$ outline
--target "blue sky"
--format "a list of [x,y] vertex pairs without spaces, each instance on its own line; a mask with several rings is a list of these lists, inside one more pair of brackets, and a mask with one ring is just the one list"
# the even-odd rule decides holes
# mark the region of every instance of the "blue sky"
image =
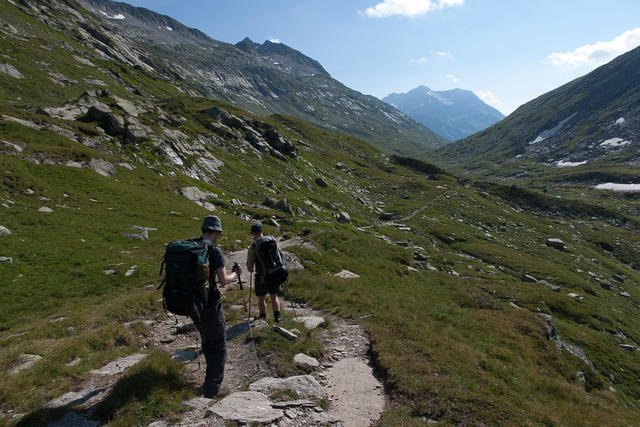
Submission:
[[509,114],[522,104],[580,76],[640,44],[640,0],[523,0],[517,1],[495,0],[129,0],[130,5],[141,6],[172,17],[191,27],[197,28],[217,40],[235,44],[246,36],[259,43],[268,40],[280,41],[319,61],[332,76],[352,89],[381,98],[393,92],[405,92],[423,84],[439,91],[458,87],[472,91],[505,114]]

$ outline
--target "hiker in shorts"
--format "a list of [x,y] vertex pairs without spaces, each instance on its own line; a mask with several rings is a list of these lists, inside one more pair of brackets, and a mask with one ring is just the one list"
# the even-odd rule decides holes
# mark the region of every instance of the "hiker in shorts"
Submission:
[[[223,379],[226,356],[226,325],[222,305],[221,294],[218,288],[212,286],[207,305],[202,313],[191,316],[201,335],[202,347],[206,362],[206,373],[202,391],[205,398],[213,398],[228,393],[220,388]],[[202,226],[202,236],[195,241],[205,241],[209,246],[210,275],[210,283],[218,282],[220,288],[224,288],[229,282],[237,280],[242,271],[239,265],[234,265],[231,275],[225,271],[225,258],[220,248],[214,245],[220,237],[222,230],[220,218],[216,216],[207,216],[204,220]]]
[[263,226],[259,223],[254,223],[251,227],[251,233],[254,239],[254,243],[249,247],[247,255],[247,270],[252,274],[255,266],[256,274],[254,279],[255,293],[258,298],[259,318],[266,319],[266,294],[268,293],[271,299],[275,322],[279,323],[281,321],[280,310],[280,302],[278,298],[279,286],[268,286],[265,282],[265,273],[262,269],[261,264],[257,258],[256,247],[259,239],[264,238]]

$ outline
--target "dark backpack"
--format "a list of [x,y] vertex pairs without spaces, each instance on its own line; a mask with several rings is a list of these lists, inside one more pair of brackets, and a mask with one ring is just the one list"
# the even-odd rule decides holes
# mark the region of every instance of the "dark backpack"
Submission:
[[258,262],[259,271],[261,278],[268,286],[273,287],[278,286],[286,281],[288,277],[288,272],[285,260],[282,254],[278,248],[276,240],[273,236],[264,236],[256,240],[255,247],[256,259]]
[[[159,287],[164,286],[163,293],[164,305],[166,309],[174,314],[188,316],[192,314],[198,316],[206,306],[210,289],[209,243],[195,240],[179,240],[170,242],[166,249],[162,264],[165,268],[165,277]],[[160,273],[162,275],[162,265]]]

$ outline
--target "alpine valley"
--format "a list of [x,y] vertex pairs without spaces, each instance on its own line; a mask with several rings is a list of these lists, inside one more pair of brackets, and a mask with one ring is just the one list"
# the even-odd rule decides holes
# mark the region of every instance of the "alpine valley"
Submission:
[[[350,425],[364,403],[377,396],[382,402],[378,412],[363,412],[364,425],[640,425],[640,249],[639,194],[595,188],[599,183],[638,184],[638,50],[631,51],[593,72],[527,104],[491,127],[452,144],[386,103],[347,88],[329,76],[318,62],[284,45],[246,39],[234,45],[219,42],[170,18],[121,3],[98,0],[1,0],[0,11],[0,425],[280,425]],[[291,268],[283,296],[283,336],[263,321],[252,322],[243,308],[252,304],[251,289],[232,284],[222,291],[229,338],[225,379],[232,393],[224,399],[197,398],[204,365],[189,319],[169,317],[162,306],[158,272],[167,242],[197,236],[204,216],[219,215],[224,231],[218,243],[231,265],[251,245],[250,225],[259,220],[278,239]],[[352,362],[374,371],[373,386],[361,393],[337,391],[335,369]],[[258,392],[256,383],[283,380],[298,383]],[[355,368],[348,378],[365,378]]]

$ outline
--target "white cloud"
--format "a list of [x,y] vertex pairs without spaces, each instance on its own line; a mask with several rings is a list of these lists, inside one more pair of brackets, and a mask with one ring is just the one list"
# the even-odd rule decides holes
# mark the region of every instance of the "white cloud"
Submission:
[[455,83],[458,83],[459,80],[453,75],[452,74],[448,74],[447,77]]
[[437,54],[435,55],[442,57],[453,58],[453,55],[451,53],[444,51],[439,51],[435,53]]
[[268,40],[272,43],[281,43],[281,40],[278,38],[271,38]]
[[501,101],[490,91],[475,91],[476,95],[484,102],[489,105],[497,108],[501,103]]
[[578,48],[570,52],[558,53],[552,53],[547,57],[555,66],[568,66],[577,67],[586,65],[591,66],[597,66],[608,62],[617,56],[626,52],[640,45],[640,28],[636,28],[626,32],[610,41],[602,42],[601,41],[591,45],[586,45]]
[[409,62],[412,63],[419,64],[423,64],[427,62],[428,62],[427,58],[423,58],[425,57],[421,58],[415,59],[410,59]]
[[363,12],[367,17],[382,18],[397,15],[412,17],[425,14],[434,10],[441,9],[448,6],[459,6],[463,4],[465,0],[384,0],[373,7],[368,8]]

